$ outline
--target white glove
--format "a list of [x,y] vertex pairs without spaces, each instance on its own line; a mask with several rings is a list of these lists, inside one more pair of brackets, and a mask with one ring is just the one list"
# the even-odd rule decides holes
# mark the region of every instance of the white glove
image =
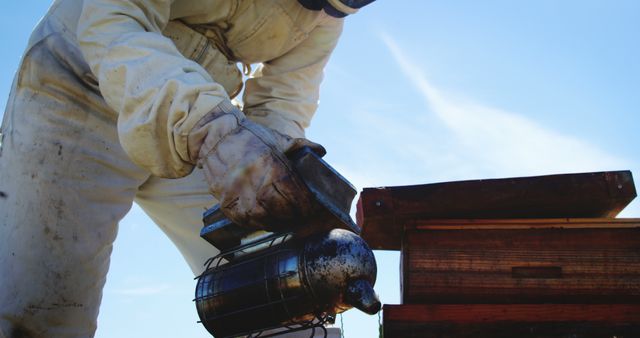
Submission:
[[199,122],[189,135],[190,151],[197,152],[197,159],[199,167],[203,168],[212,195],[220,201],[221,210],[230,220],[239,225],[269,230],[293,226],[295,222],[314,214],[318,205],[311,193],[302,181],[294,173],[286,154],[304,146],[309,146],[322,157],[325,153],[324,147],[302,138],[292,138],[247,120],[243,113],[229,102],[225,100]]

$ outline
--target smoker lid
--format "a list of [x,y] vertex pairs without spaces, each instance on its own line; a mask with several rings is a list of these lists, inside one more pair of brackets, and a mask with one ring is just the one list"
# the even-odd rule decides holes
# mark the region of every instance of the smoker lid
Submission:
[[[359,234],[362,229],[354,222],[349,214],[352,202],[357,192],[353,185],[342,176],[319,156],[308,147],[304,147],[288,156],[295,171],[315,198],[320,206],[318,213],[304,224],[300,224],[294,229],[285,229],[284,232],[295,232],[297,237],[303,237],[337,228],[344,229]],[[220,250],[225,251],[240,244],[240,240],[256,230],[239,226],[227,219],[221,211],[218,204],[205,212],[203,216],[204,227],[199,235]]]

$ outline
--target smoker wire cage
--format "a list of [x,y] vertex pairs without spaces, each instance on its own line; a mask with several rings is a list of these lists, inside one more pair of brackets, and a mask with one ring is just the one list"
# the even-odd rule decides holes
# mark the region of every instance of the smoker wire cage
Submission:
[[[317,329],[322,330],[326,338],[325,323],[333,323],[335,315],[317,310],[323,307],[315,298],[304,273],[302,258],[298,248],[287,242],[292,234],[279,234],[223,252],[207,261],[205,272],[197,277],[195,300],[200,321],[210,333],[216,337],[233,337],[237,336],[258,337],[270,337],[288,332],[312,329],[312,337]],[[266,245],[265,249],[259,249],[257,252],[242,254],[261,245]],[[282,328],[274,333],[265,331]]]

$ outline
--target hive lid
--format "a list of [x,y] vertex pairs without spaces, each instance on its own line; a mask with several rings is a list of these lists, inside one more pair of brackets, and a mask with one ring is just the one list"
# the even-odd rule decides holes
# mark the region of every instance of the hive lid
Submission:
[[447,182],[419,185],[372,188],[365,188],[361,193],[357,206],[357,223],[362,229],[361,235],[373,249],[392,250],[400,250],[403,226],[409,220],[444,219],[497,218],[613,218],[637,196],[631,171],[612,171],[525,177]]

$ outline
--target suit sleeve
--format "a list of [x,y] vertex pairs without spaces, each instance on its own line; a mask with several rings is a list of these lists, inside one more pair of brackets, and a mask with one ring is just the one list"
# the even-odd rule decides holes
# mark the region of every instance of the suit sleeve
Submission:
[[308,127],[313,116],[318,106],[320,84],[323,77],[323,70],[342,32],[343,20],[330,18],[327,21],[315,28],[301,44],[282,56],[262,64],[253,77],[247,81],[243,98],[245,115],[252,120],[266,126],[293,137],[304,137],[304,129]]
[[161,34],[169,19],[171,0],[85,0],[78,28],[77,35],[81,50],[99,82],[100,90],[108,105],[118,113],[117,127],[120,141],[125,151],[133,162],[161,177],[181,177],[190,173],[196,160],[189,155],[198,152],[188,148],[188,134],[198,121],[221,102],[229,99],[225,91],[200,65],[182,56],[171,40]]

